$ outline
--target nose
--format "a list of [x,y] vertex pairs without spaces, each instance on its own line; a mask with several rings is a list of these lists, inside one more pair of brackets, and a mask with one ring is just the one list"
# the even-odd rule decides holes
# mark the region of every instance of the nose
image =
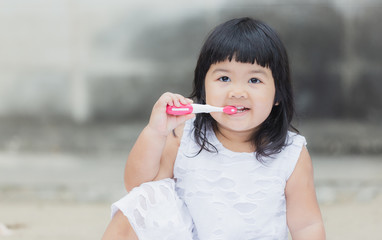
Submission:
[[244,88],[243,86],[236,86],[232,87],[232,88],[229,93],[229,98],[235,98],[239,99],[242,98],[246,98],[248,97],[248,93],[247,92]]

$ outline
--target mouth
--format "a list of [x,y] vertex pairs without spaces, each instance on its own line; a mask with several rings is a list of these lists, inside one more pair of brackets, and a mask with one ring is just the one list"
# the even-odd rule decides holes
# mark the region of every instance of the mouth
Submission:
[[247,108],[243,106],[235,106],[237,110],[236,114],[237,113],[240,113],[245,112],[251,109],[249,108]]

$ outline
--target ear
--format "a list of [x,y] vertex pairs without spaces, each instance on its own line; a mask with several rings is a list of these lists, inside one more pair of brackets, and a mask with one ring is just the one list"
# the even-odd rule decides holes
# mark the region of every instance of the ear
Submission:
[[280,98],[278,93],[276,93],[275,96],[274,102],[274,106],[278,106],[280,102]]

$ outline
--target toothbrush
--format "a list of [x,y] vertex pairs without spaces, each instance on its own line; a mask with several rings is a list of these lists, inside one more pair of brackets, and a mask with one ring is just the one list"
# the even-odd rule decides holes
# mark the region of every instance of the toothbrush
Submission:
[[187,104],[179,107],[173,106],[169,106],[168,104],[166,111],[168,114],[175,115],[184,115],[194,113],[202,113],[219,112],[223,112],[227,114],[234,114],[237,112],[237,108],[233,106],[218,107],[212,106],[205,104]]

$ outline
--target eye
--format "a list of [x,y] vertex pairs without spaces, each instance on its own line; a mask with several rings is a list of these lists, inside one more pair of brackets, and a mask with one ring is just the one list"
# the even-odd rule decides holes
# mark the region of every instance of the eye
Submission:
[[252,84],[260,83],[262,82],[258,79],[256,78],[251,78],[249,81],[249,83],[254,83]]
[[229,77],[225,76],[218,78],[218,80],[222,82],[227,82],[231,81]]

